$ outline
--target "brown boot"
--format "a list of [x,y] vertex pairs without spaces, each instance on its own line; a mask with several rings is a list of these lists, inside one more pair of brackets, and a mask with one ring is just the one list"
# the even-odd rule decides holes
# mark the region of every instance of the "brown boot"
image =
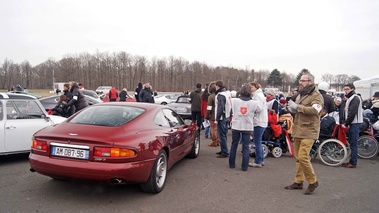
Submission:
[[304,194],[309,195],[313,193],[314,191],[318,186],[318,182],[317,181],[313,184],[309,184],[309,185],[305,192],[304,193]]
[[298,183],[294,182],[294,183],[288,186],[285,186],[285,189],[292,190],[299,190],[303,189],[303,183]]
[[217,147],[217,144],[213,142],[209,144],[208,145],[208,146],[213,147]]

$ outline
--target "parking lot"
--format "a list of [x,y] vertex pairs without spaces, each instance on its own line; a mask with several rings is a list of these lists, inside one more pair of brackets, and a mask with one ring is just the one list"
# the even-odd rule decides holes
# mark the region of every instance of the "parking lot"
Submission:
[[[58,181],[29,171],[28,155],[0,156],[0,212],[129,212],[377,212],[379,208],[379,156],[369,160],[359,159],[358,166],[355,170],[339,167],[330,167],[323,164],[318,159],[312,160],[320,185],[313,195],[304,195],[302,190],[288,191],[283,187],[293,182],[295,171],[295,160],[286,154],[279,158],[274,158],[269,155],[265,161],[266,165],[262,168],[250,168],[246,173],[240,169],[241,154],[237,154],[236,168],[230,170],[227,158],[216,158],[215,154],[220,148],[209,147],[210,139],[205,139],[202,131],[200,156],[196,159],[185,159],[174,166],[169,172],[165,188],[161,193],[154,195],[141,192],[138,185],[118,186],[110,186],[88,183],[65,181]],[[228,143],[231,143],[231,136],[229,131]]]

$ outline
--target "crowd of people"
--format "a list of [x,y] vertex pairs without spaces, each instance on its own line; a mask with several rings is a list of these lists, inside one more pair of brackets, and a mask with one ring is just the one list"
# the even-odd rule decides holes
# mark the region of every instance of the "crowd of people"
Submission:
[[63,94],[60,97],[58,103],[52,110],[54,115],[59,115],[63,117],[68,117],[77,112],[89,106],[89,105],[82,91],[82,89],[84,89],[82,84],[74,82],[72,82],[64,84]]
[[[328,83],[322,82],[316,86],[313,75],[308,72],[301,76],[298,88],[284,96],[282,92],[277,93],[272,89],[263,90],[262,86],[257,82],[244,83],[236,94],[228,90],[221,79],[204,85],[197,83],[193,92],[185,91],[189,96],[191,107],[191,121],[198,126],[199,130],[204,129],[205,138],[212,139],[208,146],[221,148],[216,153],[216,158],[228,158],[229,168],[236,168],[236,156],[238,144],[242,144],[242,156],[241,169],[246,172],[249,167],[261,168],[265,165],[262,144],[262,138],[270,124],[270,119],[276,116],[275,122],[280,121],[282,116],[291,121],[290,133],[293,143],[296,168],[294,182],[284,188],[288,190],[298,190],[303,189],[303,182],[309,182],[304,194],[312,194],[319,185],[315,172],[309,158],[310,151],[315,141],[321,138],[331,138],[336,125],[346,130],[351,151],[350,161],[341,165],[347,168],[356,168],[358,163],[358,138],[366,117],[371,123],[378,122],[379,110],[379,91],[374,93],[373,98],[365,102],[355,91],[354,84],[344,84],[344,96],[334,96],[329,92],[330,88]],[[82,83],[71,82],[64,85],[63,93],[60,97],[58,103],[53,110],[53,114],[68,117],[89,105],[82,91],[84,87]],[[154,97],[157,93],[148,82],[143,84],[139,83],[134,92],[134,96],[137,102],[154,103]],[[128,97],[127,89],[123,88],[119,93],[114,86],[107,94],[110,102],[118,101],[125,101]],[[249,143],[250,145],[252,135],[255,148],[255,158],[250,163]],[[232,132],[230,147],[228,147],[228,129],[229,125]],[[19,85],[10,89],[27,92],[25,87],[24,91]],[[61,92],[57,90],[57,95]]]
[[[299,81],[299,87],[285,97],[282,92],[276,93],[271,89],[264,91],[259,82],[252,82],[242,85],[235,98],[221,80],[209,83],[203,88],[201,83],[197,83],[195,90],[189,93],[191,102],[192,122],[197,124],[199,128],[204,127],[205,138],[211,138],[210,147],[221,147],[216,154],[216,158],[229,158],[229,168],[235,168],[236,152],[238,144],[242,144],[242,158],[241,169],[246,172],[249,167],[261,168],[265,165],[262,146],[262,137],[269,125],[269,117],[277,116],[279,121],[281,116],[290,117],[292,121],[291,130],[291,136],[293,143],[296,162],[296,170],[294,182],[284,188],[288,190],[298,190],[303,189],[303,182],[309,182],[304,194],[312,194],[319,185],[315,172],[309,158],[309,154],[314,142],[322,136],[331,138],[336,124],[347,131],[351,151],[351,155],[348,162],[341,165],[346,168],[357,168],[358,158],[358,138],[362,127],[364,111],[370,110],[374,122],[378,120],[379,102],[379,92],[375,92],[370,104],[362,105],[363,100],[356,94],[354,84],[344,84],[344,97],[334,96],[329,91],[329,83],[321,82],[316,86],[313,74],[304,72]],[[254,160],[250,162],[249,147],[250,140],[252,134],[256,152]],[[228,123],[230,123],[233,138],[229,149],[227,140]]]

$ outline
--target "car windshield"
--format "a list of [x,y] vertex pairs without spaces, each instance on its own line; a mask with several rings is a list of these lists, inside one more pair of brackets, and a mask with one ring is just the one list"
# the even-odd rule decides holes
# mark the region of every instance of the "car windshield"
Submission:
[[145,109],[135,107],[123,106],[108,106],[104,105],[104,106],[89,107],[81,112],[68,123],[83,124],[102,126],[109,126],[111,127],[124,125],[145,112]]

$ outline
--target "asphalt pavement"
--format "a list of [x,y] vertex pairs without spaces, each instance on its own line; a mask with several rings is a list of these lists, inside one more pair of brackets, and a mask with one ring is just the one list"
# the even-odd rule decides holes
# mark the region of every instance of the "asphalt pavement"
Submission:
[[[372,159],[359,159],[357,168],[353,169],[326,166],[318,159],[312,160],[315,171],[320,185],[312,195],[303,195],[305,190],[285,190],[284,186],[291,184],[294,180],[295,170],[295,159],[286,154],[279,158],[275,158],[270,155],[265,159],[265,166],[261,168],[253,168],[249,167],[248,171],[241,171],[241,145],[238,150],[235,169],[230,169],[228,165],[228,158],[216,158],[216,153],[221,148],[206,146],[212,141],[205,138],[202,130],[200,156],[196,159],[184,159],[172,167],[168,174],[167,181],[164,189],[161,193],[154,195],[141,192],[138,185],[120,186],[109,186],[96,184],[66,181],[58,181],[29,171],[27,155],[0,157],[0,213],[27,212],[160,212],[241,212],[341,212],[379,212],[379,156]],[[229,131],[228,142],[229,148],[231,141],[231,131]]]

